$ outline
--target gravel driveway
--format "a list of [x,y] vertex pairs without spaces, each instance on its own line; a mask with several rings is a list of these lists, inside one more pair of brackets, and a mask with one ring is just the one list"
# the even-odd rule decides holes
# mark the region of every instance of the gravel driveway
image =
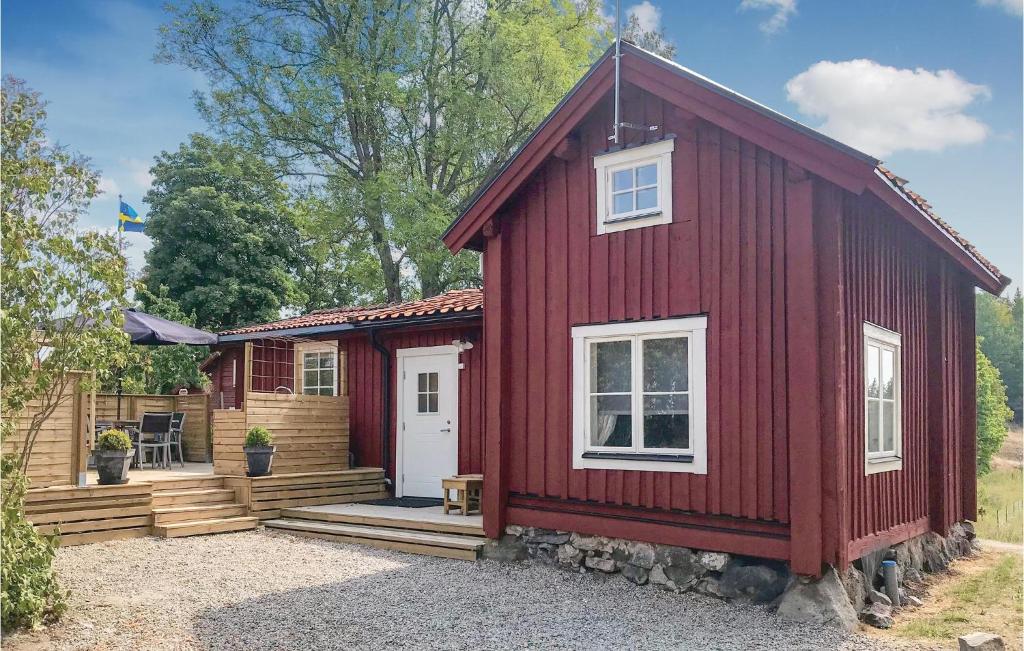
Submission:
[[7,649],[377,649],[381,648],[438,649],[549,648],[567,649],[644,648],[724,649],[887,649],[893,645],[828,629],[784,624],[762,607],[732,605],[694,594],[677,595],[634,585],[618,577],[574,574],[551,567],[447,560],[307,539],[261,531],[176,539],[147,538],[61,549],[57,565],[65,587],[72,589],[71,610],[62,623],[50,629],[5,640]]

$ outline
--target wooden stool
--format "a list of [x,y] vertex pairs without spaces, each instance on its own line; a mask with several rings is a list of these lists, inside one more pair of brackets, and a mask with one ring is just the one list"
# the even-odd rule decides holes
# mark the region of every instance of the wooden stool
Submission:
[[[462,515],[469,515],[471,510],[479,510],[483,485],[483,476],[478,474],[458,475],[442,480],[444,514],[448,514],[452,508],[460,509]],[[456,490],[456,500],[450,500],[449,496],[452,489]]]

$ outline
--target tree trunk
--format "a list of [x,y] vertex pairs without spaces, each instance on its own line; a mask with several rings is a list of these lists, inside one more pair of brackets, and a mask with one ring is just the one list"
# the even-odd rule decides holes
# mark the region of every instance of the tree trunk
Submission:
[[366,222],[371,232],[371,241],[381,265],[381,269],[388,302],[402,302],[402,297],[400,278],[400,270],[392,255],[391,244],[387,236],[389,232],[382,214],[382,209],[379,200],[371,199],[368,203]]

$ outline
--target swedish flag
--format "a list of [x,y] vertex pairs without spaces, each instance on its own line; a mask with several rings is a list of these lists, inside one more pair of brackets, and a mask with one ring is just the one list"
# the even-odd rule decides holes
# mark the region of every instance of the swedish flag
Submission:
[[119,230],[122,232],[144,232],[144,223],[141,217],[139,217],[135,209],[121,200],[119,210]]

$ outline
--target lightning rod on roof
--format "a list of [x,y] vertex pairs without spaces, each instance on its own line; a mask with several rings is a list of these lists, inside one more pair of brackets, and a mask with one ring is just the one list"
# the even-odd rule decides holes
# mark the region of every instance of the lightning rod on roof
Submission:
[[657,131],[659,127],[655,125],[639,125],[622,121],[620,113],[620,91],[621,77],[620,70],[621,50],[620,46],[621,40],[621,0],[616,0],[615,20],[616,24],[615,46],[614,95],[614,111],[612,135],[607,138],[616,145],[620,144],[621,129],[626,128],[651,131]]

